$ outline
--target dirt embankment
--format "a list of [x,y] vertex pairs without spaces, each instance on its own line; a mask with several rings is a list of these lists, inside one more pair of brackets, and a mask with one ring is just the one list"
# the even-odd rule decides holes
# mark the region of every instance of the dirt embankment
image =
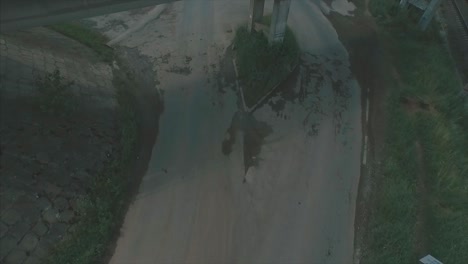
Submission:
[[[126,202],[125,209],[121,211],[126,213],[132,202],[138,191],[139,186],[143,177],[147,170],[152,151],[159,131],[159,119],[164,109],[163,99],[155,84],[154,74],[150,60],[141,55],[137,49],[120,48],[117,52],[120,57],[120,68],[116,70],[116,74],[125,74],[137,81],[138,87],[135,87],[133,96],[136,120],[138,131],[135,155],[128,169],[128,182],[130,186],[129,191],[130,193]],[[108,263],[114,253],[117,241],[120,235],[120,229],[114,235],[113,243],[109,247],[103,263]],[[125,217],[122,214],[115,226],[122,226]]]
[[373,207],[375,185],[378,186],[379,167],[384,143],[384,137],[386,124],[385,119],[385,100],[388,88],[386,80],[390,67],[384,62],[388,61],[383,50],[383,45],[377,34],[376,26],[372,18],[367,16],[359,16],[351,18],[341,16],[336,14],[333,14],[329,17],[338,33],[340,39],[346,47],[350,57],[351,69],[362,89],[362,123],[363,139],[364,145],[360,179],[356,210],[355,231],[355,257],[354,262],[359,263],[361,253],[363,249],[366,232],[365,228],[368,223],[370,211]]
[[[36,28],[0,36],[0,176],[0,263],[10,263],[35,262],[47,256],[52,248],[73,233],[81,213],[78,207],[80,198],[85,195],[89,188],[88,182],[101,172],[103,167],[119,154],[118,143],[117,100],[114,88],[112,84],[113,74],[110,66],[95,59],[96,54],[84,45],[45,28]],[[55,91],[67,91],[63,93]]]

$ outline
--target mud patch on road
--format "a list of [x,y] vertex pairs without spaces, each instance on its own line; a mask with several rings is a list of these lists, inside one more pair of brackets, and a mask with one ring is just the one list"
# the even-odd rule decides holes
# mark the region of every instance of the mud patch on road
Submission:
[[273,132],[271,126],[265,122],[259,121],[251,114],[239,111],[235,113],[232,119],[230,127],[227,129],[225,137],[222,144],[222,151],[224,155],[228,155],[232,152],[232,148],[237,139],[236,136],[239,132],[243,132],[243,142],[244,161],[245,173],[247,173],[248,169],[253,166],[257,166],[259,163],[259,155],[261,151],[261,148],[264,143],[265,138]]
[[232,62],[232,61],[234,57],[234,52],[231,45],[226,50],[225,54],[221,61],[220,60],[219,68],[220,66],[219,71],[216,75],[216,77],[218,88],[224,87],[226,86],[231,87],[231,89],[235,91],[236,87],[235,85],[236,79],[236,75],[234,66]]
[[[347,110],[350,98],[352,97],[350,81],[352,80],[351,73],[345,64],[340,59],[308,53],[304,53],[301,57],[299,66],[289,77],[286,81],[279,86],[274,96],[268,102],[268,104],[278,117],[287,119],[286,110],[288,104],[292,104],[299,105],[305,109],[306,114],[302,122],[305,131],[308,136],[314,136],[318,134],[321,121],[328,115],[324,113],[331,112],[336,134],[343,134],[349,129],[349,125],[343,123],[342,118],[342,114]],[[331,90],[325,87],[331,87]]]
[[170,52],[165,54],[160,56],[161,57],[156,58],[157,61],[162,63],[167,64],[169,63],[169,59],[171,58],[171,54]]
[[265,122],[256,120],[252,115],[246,115],[244,118],[244,157],[245,173],[247,173],[248,169],[253,166],[258,166],[259,162],[259,155],[265,138],[273,132],[272,127]]
[[187,76],[191,74],[192,70],[192,68],[188,66],[182,66],[173,65],[172,67],[166,70],[166,72],[168,72],[182,75]]
[[224,155],[229,155],[232,151],[232,147],[236,141],[236,135],[238,131],[242,128],[241,125],[241,116],[240,118],[241,113],[240,112],[236,112],[233,117],[231,123],[230,127],[227,129],[225,137],[222,144],[222,151]]

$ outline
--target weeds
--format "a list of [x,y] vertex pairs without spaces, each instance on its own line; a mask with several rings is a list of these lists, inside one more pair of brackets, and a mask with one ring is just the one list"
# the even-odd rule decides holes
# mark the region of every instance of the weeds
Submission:
[[[234,45],[236,49],[236,60],[238,68],[239,78],[245,87],[244,94],[247,106],[252,106],[261,98],[265,95],[276,85],[285,79],[287,75],[291,72],[298,60],[299,54],[299,47],[292,32],[287,28],[283,44],[269,44],[267,39],[262,32],[255,32],[249,33],[246,27],[239,27],[234,40]],[[265,22],[269,19],[265,17]]]
[[179,74],[187,76],[191,74],[192,70],[189,66],[186,66],[182,67],[174,65],[169,69],[165,71],[173,73],[178,74]]
[[[466,99],[460,97],[460,85],[456,75],[454,65],[438,34],[438,25],[434,22],[426,32],[422,32],[417,29],[417,19],[419,15],[415,10],[405,11],[398,10],[398,1],[371,0],[370,5],[371,13],[376,17],[381,35],[389,45],[389,52],[393,58],[392,62],[396,67],[401,79],[401,84],[391,84],[390,96],[387,100],[388,121],[386,147],[383,168],[382,183],[378,186],[377,203],[372,212],[370,221],[367,251],[363,257],[362,263],[411,263],[423,256],[415,255],[417,244],[415,233],[417,205],[418,201],[415,176],[419,173],[413,147],[415,141],[420,140],[424,152],[425,180],[429,195],[427,205],[429,212],[423,239],[428,241],[428,253],[447,263],[464,263],[468,258],[468,209],[468,115]],[[419,99],[432,107],[435,111],[418,111],[414,113],[407,112],[399,102],[402,97]]]
[[67,115],[71,113],[75,108],[75,103],[74,96],[70,88],[74,83],[73,81],[66,82],[58,69],[57,69],[52,73],[48,73],[43,76],[36,76],[36,86],[38,87],[39,95],[39,104],[42,111],[51,114],[58,114]]
[[94,51],[98,54],[99,58],[105,62],[110,63],[113,61],[114,55],[113,49],[105,45],[109,41],[107,37],[92,30],[86,27],[81,26],[75,23],[64,23],[62,24],[52,25],[48,27],[83,44],[88,47]]
[[[120,70],[114,70],[114,86],[117,90],[117,97],[119,105],[120,142],[116,157],[108,164],[88,183],[89,191],[80,198],[79,203],[80,218],[73,233],[67,236],[65,241],[61,242],[44,262],[51,264],[83,264],[100,263],[107,252],[109,246],[115,238],[116,233],[120,227],[120,222],[125,213],[125,203],[129,197],[129,180],[127,176],[127,170],[133,161],[138,137],[138,131],[135,114],[136,108],[134,88],[137,84],[133,75],[129,74],[129,70],[123,63],[119,63]],[[98,43],[104,40],[101,36],[86,40],[90,43]],[[76,32],[87,32],[87,29],[80,29]],[[77,37],[82,38],[84,34]],[[109,58],[114,57],[113,53]],[[96,35],[87,35],[91,37]]]

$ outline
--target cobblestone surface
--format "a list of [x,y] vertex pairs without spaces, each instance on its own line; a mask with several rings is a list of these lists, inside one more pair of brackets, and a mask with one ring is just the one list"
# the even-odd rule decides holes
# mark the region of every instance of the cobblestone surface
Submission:
[[[83,101],[87,102],[93,105],[112,107],[116,107],[115,90],[112,85],[112,69],[109,65],[102,63],[97,63],[94,54],[84,51],[82,45],[66,38],[55,32],[42,28],[38,28],[33,30],[25,32],[21,32],[14,35],[0,36],[0,55],[2,59],[0,70],[0,76],[2,79],[2,92],[6,92],[14,95],[30,95],[35,93],[34,84],[35,78],[47,72],[51,73],[56,69],[60,70],[61,74],[65,79],[74,81],[75,83],[72,89],[76,95],[83,97]],[[68,42],[66,47],[59,45]]]
[[[32,30],[18,32],[12,35],[0,35],[0,202],[0,263],[40,263],[41,258],[47,256],[49,250],[69,233],[77,216],[77,198],[85,193],[86,182],[99,172],[103,165],[115,151],[113,146],[117,145],[116,92],[112,85],[112,70],[110,66],[97,60],[97,56],[87,48],[77,42],[45,28],[37,28]],[[72,89],[80,109],[68,117],[61,117],[43,113],[38,106],[38,92],[35,82],[37,77],[53,71],[57,68],[66,80],[76,82]]]

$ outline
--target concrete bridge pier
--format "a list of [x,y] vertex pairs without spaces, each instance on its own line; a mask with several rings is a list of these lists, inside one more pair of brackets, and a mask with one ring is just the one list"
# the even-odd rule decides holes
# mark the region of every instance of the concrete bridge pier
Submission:
[[279,42],[283,42],[286,30],[291,0],[275,0],[274,3],[271,22],[270,28],[269,41],[271,43]]
[[248,28],[249,32],[251,32],[256,29],[255,28],[255,23],[260,22],[261,22],[262,18],[263,18],[264,10],[265,0],[250,0],[250,16]]
[[[268,38],[270,43],[282,42],[286,31],[287,23],[291,1],[292,0],[275,0],[274,3],[271,21],[269,34]],[[249,32],[255,31],[255,24],[261,21],[263,16],[264,10],[265,0],[250,0],[250,16],[248,28]]]

